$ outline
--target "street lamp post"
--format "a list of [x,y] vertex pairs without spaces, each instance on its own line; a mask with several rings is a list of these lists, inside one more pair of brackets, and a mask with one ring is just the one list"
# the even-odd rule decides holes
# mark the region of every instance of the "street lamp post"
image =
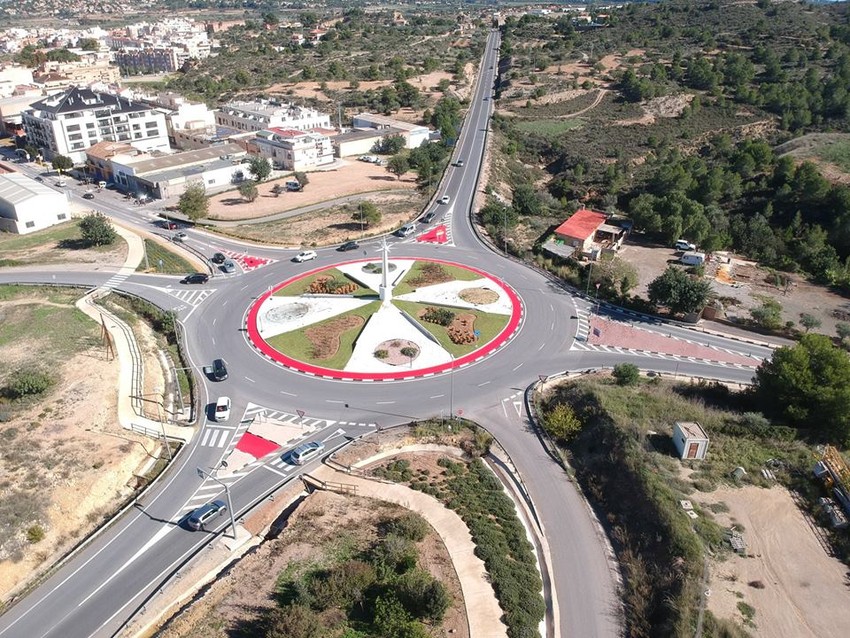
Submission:
[[451,358],[450,379],[450,412],[449,417],[450,423],[454,418],[454,410],[453,405],[454,395],[453,372],[454,370],[455,358],[453,354],[450,354]]
[[237,535],[236,530],[235,520],[230,493],[228,486],[212,474],[206,471],[201,468],[197,468],[197,474],[201,479],[208,478],[213,480],[224,488],[227,502],[228,511],[230,516],[233,539],[235,540]]
[[589,290],[591,282],[592,276],[592,271],[593,261],[590,261],[589,264],[588,276],[587,280],[586,291],[586,296],[589,296]]

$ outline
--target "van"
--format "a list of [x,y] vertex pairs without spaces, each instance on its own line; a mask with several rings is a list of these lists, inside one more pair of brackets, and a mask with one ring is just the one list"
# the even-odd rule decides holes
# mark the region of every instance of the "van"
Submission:
[[700,252],[685,252],[680,259],[681,263],[688,266],[700,266],[704,264],[705,260],[705,254]]
[[403,226],[396,231],[395,234],[400,237],[406,237],[414,233],[416,228],[414,224],[408,223]]

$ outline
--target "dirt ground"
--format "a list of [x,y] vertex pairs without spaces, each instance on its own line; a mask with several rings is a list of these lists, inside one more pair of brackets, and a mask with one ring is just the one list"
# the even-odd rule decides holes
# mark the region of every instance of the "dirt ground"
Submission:
[[[169,623],[158,635],[162,638],[222,638],[235,635],[241,622],[253,620],[263,611],[273,607],[275,586],[279,575],[284,569],[324,562],[326,554],[343,551],[357,543],[375,540],[375,524],[386,516],[403,512],[402,508],[386,503],[363,498],[342,496],[327,492],[314,492],[292,515],[287,527],[278,538],[265,543],[255,552],[244,558],[224,576],[217,579],[204,596]],[[443,582],[453,603],[446,616],[439,634],[468,638],[467,623],[460,586],[446,548],[434,531],[418,544],[420,565]]]
[[122,266],[129,250],[125,241],[118,241],[111,246],[96,248],[73,248],[61,247],[55,242],[49,242],[27,248],[15,249],[2,248],[2,258],[26,264],[73,264],[75,270],[113,270]]
[[[734,554],[721,561],[712,561],[708,609],[719,617],[744,620],[737,606],[741,601],[756,609],[751,631],[763,638],[825,638],[846,636],[850,625],[850,595],[848,566],[827,555],[788,491],[780,487],[771,488],[745,487],[740,489],[722,488],[700,497],[705,504],[723,502],[730,508],[729,513],[716,515],[720,525],[738,524],[747,544],[747,557]],[[763,588],[753,587],[756,582],[763,584]]]
[[[713,289],[717,296],[723,298],[727,319],[748,319],[750,310],[761,305],[760,294],[775,298],[782,306],[782,322],[791,321],[799,325],[801,312],[815,315],[823,324],[813,331],[835,336],[835,326],[839,321],[850,322],[850,299],[841,296],[824,287],[814,285],[795,275],[791,276],[792,285],[787,289],[773,284],[766,269],[757,267],[754,263],[729,255],[732,267],[728,270],[723,263],[712,262],[706,266],[706,275],[711,277]],[[640,235],[632,235],[620,251],[619,256],[633,265],[638,272],[639,282],[632,293],[647,298],[647,285],[663,272],[671,261],[677,260],[681,253],[672,248],[654,244],[642,243]]]
[[339,160],[340,167],[332,170],[309,172],[309,182],[301,192],[284,192],[277,196],[271,192],[275,184],[283,185],[287,178],[272,180],[258,184],[259,196],[254,202],[249,203],[235,190],[210,197],[209,218],[219,220],[255,219],[356,194],[377,191],[412,190],[416,188],[415,175],[409,172],[399,180],[384,167],[354,159]]

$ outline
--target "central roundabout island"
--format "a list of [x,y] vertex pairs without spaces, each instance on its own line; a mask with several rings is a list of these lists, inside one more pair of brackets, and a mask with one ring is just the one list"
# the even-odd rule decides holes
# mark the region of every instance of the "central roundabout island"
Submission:
[[313,270],[285,281],[261,295],[247,311],[247,333],[252,344],[268,358],[292,370],[320,377],[342,380],[375,381],[403,380],[434,375],[477,362],[503,347],[518,331],[522,317],[522,302],[513,289],[484,271],[457,263],[435,259],[389,258],[386,245],[379,260],[357,260]]

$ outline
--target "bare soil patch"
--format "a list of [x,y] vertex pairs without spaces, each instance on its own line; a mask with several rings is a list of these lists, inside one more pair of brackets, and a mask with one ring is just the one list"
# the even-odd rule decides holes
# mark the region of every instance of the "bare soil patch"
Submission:
[[485,305],[494,303],[499,300],[499,295],[495,292],[489,289],[481,287],[475,288],[468,288],[461,291],[458,296],[463,300],[476,305]]
[[[420,353],[420,348],[415,342],[402,339],[395,339],[382,342],[377,346],[375,352],[385,351],[386,356],[378,357],[380,360],[393,366],[407,365],[416,359]],[[407,354],[402,353],[402,350],[409,351],[406,349],[415,350],[415,353],[412,357]]]
[[[119,362],[107,360],[97,338],[97,325],[90,321],[88,336],[71,344],[75,353],[57,362],[51,359],[43,341],[22,338],[0,346],[0,358],[4,363],[0,377],[20,366],[32,365],[35,359],[50,366],[51,372],[58,380],[54,388],[38,400],[30,403],[0,405],[4,421],[0,427],[3,440],[0,449],[0,486],[3,492],[3,539],[0,554],[0,593],[4,598],[34,579],[87,534],[91,532],[131,494],[136,481],[134,475],[154,450],[153,442],[123,430],[118,424],[115,394]],[[38,290],[23,298],[0,301],[0,317],[20,313],[29,304],[37,313],[44,306],[69,306],[61,301],[42,305]],[[35,528],[43,530],[43,539],[38,532],[29,532]]]
[[305,330],[305,334],[311,344],[312,349],[311,356],[320,360],[332,358],[338,351],[340,346],[340,335],[350,329],[362,326],[366,322],[362,317],[355,315],[347,315],[329,321],[319,326],[313,326]]
[[[781,487],[770,488],[746,487],[740,489],[722,488],[701,497],[707,503],[725,502],[730,512],[717,514],[718,523],[728,526],[736,523],[741,528],[747,545],[746,556],[732,555],[721,561],[712,560],[708,609],[718,616],[744,622],[737,604],[743,602],[755,608],[754,625],[758,636],[782,638],[789,636],[819,638],[845,636],[850,625],[850,592],[847,587],[847,566],[827,555],[789,492]],[[763,588],[752,583],[762,583]]]
[[277,185],[282,187],[288,176],[257,184],[259,194],[255,202],[248,202],[235,189],[209,197],[209,219],[226,221],[256,219],[356,194],[381,191],[412,190],[416,188],[415,178],[411,172],[399,180],[384,167],[355,160],[339,160],[341,165],[334,169],[309,172],[309,183],[299,192],[283,192],[278,195],[271,191]]
[[422,287],[451,281],[455,278],[439,264],[431,262],[425,262],[417,276],[409,281],[410,285],[417,287]]
[[[240,560],[231,570],[216,580],[203,597],[169,622],[159,635],[163,638],[224,638],[236,635],[250,622],[275,606],[276,585],[279,574],[287,570],[298,570],[326,562],[328,556],[377,541],[376,526],[382,519],[402,513],[404,509],[386,502],[356,497],[348,497],[326,492],[315,492],[304,501],[291,516],[285,529],[278,538],[264,543],[253,553]],[[443,621],[440,634],[468,638],[467,622],[462,594],[449,554],[434,530],[418,545],[420,566],[444,583],[453,602]]]
[[448,335],[452,341],[457,344],[470,344],[475,342],[476,338],[474,331],[474,325],[476,318],[475,314],[467,313],[460,313],[455,316],[452,322],[447,328]]

